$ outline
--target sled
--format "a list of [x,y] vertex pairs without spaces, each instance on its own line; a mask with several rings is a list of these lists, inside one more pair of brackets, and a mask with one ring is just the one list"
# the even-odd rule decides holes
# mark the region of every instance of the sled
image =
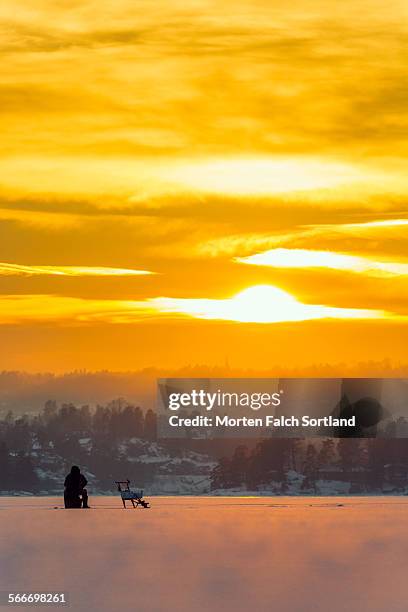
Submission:
[[124,481],[115,481],[117,488],[120,493],[122,501],[124,508],[126,508],[126,501],[130,501],[134,508],[140,506],[144,508],[149,508],[149,502],[143,499],[143,490],[130,490],[130,480],[128,479]]

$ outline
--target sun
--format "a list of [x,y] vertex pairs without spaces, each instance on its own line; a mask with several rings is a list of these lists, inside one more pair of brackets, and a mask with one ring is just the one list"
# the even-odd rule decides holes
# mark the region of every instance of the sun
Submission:
[[287,292],[277,287],[270,285],[257,285],[245,289],[231,298],[218,299],[155,298],[149,301],[151,307],[162,313],[187,315],[195,318],[232,321],[244,323],[275,323],[305,321],[331,318],[336,319],[370,319],[387,318],[390,314],[383,311],[352,308],[341,308],[322,305],[312,305],[303,303]]

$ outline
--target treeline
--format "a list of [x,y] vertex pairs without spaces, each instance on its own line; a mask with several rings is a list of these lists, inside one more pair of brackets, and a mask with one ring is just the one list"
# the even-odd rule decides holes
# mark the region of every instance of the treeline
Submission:
[[3,439],[0,443],[0,490],[11,491],[15,488],[27,491],[35,491],[39,484],[39,480],[35,470],[35,465],[31,457],[27,454],[23,452],[11,453]]
[[290,364],[281,363],[271,364],[267,369],[239,368],[227,364],[210,366],[202,364],[193,364],[172,370],[153,367],[131,372],[89,371],[74,371],[59,375],[48,373],[30,373],[18,371],[0,371],[0,407],[12,409],[20,414],[28,410],[34,414],[41,410],[47,398],[53,398],[60,402],[86,403],[91,402],[106,403],[109,398],[124,396],[131,402],[142,402],[143,406],[155,407],[156,387],[158,378],[286,378],[298,378],[309,377],[326,378],[333,377],[404,378],[408,378],[408,363],[394,363],[388,360],[351,363],[341,363],[335,364],[319,363],[295,367]]
[[210,476],[211,490],[269,491],[278,494],[303,492],[330,494],[330,483],[341,482],[346,493],[408,492],[408,438],[399,438],[283,439],[248,440],[239,442],[233,439],[195,440],[157,440],[156,414],[151,410],[144,411],[139,407],[120,399],[94,408],[64,404],[59,407],[55,401],[48,401],[37,416],[16,416],[9,412],[0,421],[0,491],[55,492],[61,493],[65,475],[71,464],[79,464],[89,478],[94,491],[112,491],[113,481],[119,478],[129,478],[140,486],[145,486],[152,482],[158,474],[172,474],[168,465],[172,458],[178,458],[173,467],[178,474],[188,475],[190,467],[184,461],[188,453],[202,453],[211,471],[211,461],[217,462]]
[[299,491],[319,493],[322,485],[337,481],[345,483],[348,493],[380,492],[385,488],[395,492],[404,492],[408,484],[408,438],[390,439],[384,438],[364,439],[350,438],[314,440],[294,439],[275,439],[262,440],[251,449],[242,444],[237,447],[231,457],[222,457],[211,474],[211,490],[240,488],[251,491],[273,487],[276,493],[288,493],[293,484]]
[[28,452],[31,448],[34,436],[41,448],[53,447],[70,438],[92,437],[94,439],[107,439],[111,442],[116,442],[126,438],[135,437],[151,440],[156,439],[156,415],[151,409],[144,413],[141,408],[129,404],[123,400],[119,399],[111,402],[105,406],[99,405],[92,411],[88,405],[77,407],[73,404],[63,404],[58,408],[56,401],[47,401],[41,413],[37,415],[25,415],[21,417],[15,417],[11,411],[0,421],[0,440],[6,443],[10,450],[14,452]]
[[92,411],[88,405],[78,407],[72,404],[62,404],[59,408],[55,401],[47,401],[41,413],[35,416],[29,415],[15,417],[10,411],[0,422],[0,490],[7,491],[20,490],[35,491],[41,488],[55,488],[55,481],[61,478],[70,464],[79,464],[96,476],[95,480],[101,488],[111,486],[113,480],[122,474],[129,474],[129,459],[134,462],[133,470],[142,480],[147,478],[148,467],[137,463],[137,454],[143,451],[136,445],[129,444],[125,453],[121,446],[122,441],[135,439],[148,442],[156,440],[156,414],[151,410],[144,411],[120,399],[109,403],[105,406],[99,405]]

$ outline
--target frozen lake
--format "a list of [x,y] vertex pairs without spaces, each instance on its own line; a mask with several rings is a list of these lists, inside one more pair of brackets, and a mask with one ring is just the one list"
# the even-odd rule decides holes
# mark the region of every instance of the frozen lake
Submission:
[[123,510],[119,497],[92,497],[92,510],[62,510],[62,498],[0,498],[0,590],[67,592],[71,610],[79,611],[115,612],[124,609],[159,612],[232,611],[323,612],[406,611],[408,598],[407,560],[408,556],[408,498],[218,498],[170,497],[150,498],[152,509]]

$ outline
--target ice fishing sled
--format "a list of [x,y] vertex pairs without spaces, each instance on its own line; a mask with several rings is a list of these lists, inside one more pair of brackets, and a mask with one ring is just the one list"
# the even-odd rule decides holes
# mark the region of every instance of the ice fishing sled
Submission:
[[144,508],[149,508],[149,502],[143,499],[143,490],[130,490],[130,480],[126,479],[128,480],[122,481],[115,481],[117,488],[120,493],[122,501],[124,508],[126,508],[126,501],[130,501],[134,508],[140,506]]

